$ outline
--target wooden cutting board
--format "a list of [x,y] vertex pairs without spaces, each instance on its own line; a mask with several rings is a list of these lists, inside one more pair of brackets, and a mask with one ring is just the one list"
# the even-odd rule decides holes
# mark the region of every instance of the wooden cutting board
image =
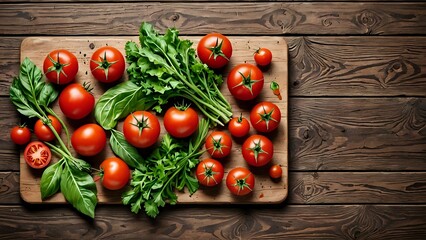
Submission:
[[[264,100],[273,102],[280,107],[282,115],[280,126],[274,133],[266,135],[274,142],[274,157],[269,165],[259,168],[248,168],[255,174],[256,182],[253,193],[243,197],[234,197],[228,190],[225,183],[226,176],[229,170],[237,166],[248,167],[241,155],[241,147],[243,140],[233,138],[233,148],[230,156],[222,161],[225,169],[224,181],[218,187],[210,188],[200,186],[199,190],[191,196],[186,192],[178,192],[178,202],[189,204],[238,204],[245,203],[262,204],[282,202],[287,196],[288,192],[288,51],[287,42],[281,37],[237,37],[229,37],[233,45],[233,54],[227,67],[221,71],[225,81],[220,90],[231,104],[234,116],[238,116],[242,112],[243,116],[249,119],[249,111],[256,103]],[[124,48],[125,43],[130,40],[138,42],[138,37],[31,37],[24,39],[21,45],[21,63],[25,57],[29,58],[41,69],[44,58],[52,50],[63,48],[68,50],[75,54],[79,62],[79,71],[76,77],[76,82],[90,82],[94,88],[94,93],[96,100],[110,86],[98,83],[92,76],[89,66],[91,55],[97,48],[107,45],[115,47],[125,55]],[[226,77],[231,68],[237,64],[245,62],[254,64],[253,52],[260,47],[267,47],[273,52],[272,64],[264,70],[265,84],[261,94],[255,100],[247,102],[235,100],[230,94],[226,85]],[[21,196],[27,203],[66,203],[65,199],[61,193],[56,194],[48,199],[42,201],[39,186],[42,170],[31,169],[26,163],[21,152],[20,163],[20,190]],[[121,204],[121,195],[124,190],[116,191],[111,191],[104,188],[97,181],[98,197],[99,203],[110,204]],[[77,121],[65,119],[57,103],[54,103],[54,111],[61,116],[69,127],[70,132],[82,125],[94,121],[93,116]],[[80,157],[91,163],[93,168],[98,168],[103,159],[114,155],[107,144],[106,150],[94,157]],[[277,181],[272,180],[268,175],[268,171],[271,164],[280,164],[283,170],[283,177]],[[278,99],[272,92],[269,87],[271,81],[276,81],[280,85],[282,100]],[[194,42],[194,48],[201,37],[195,36],[185,37]],[[252,128],[249,134],[254,134],[256,130]],[[206,154],[199,159],[202,159],[209,156]],[[124,82],[128,76],[123,76]],[[162,133],[167,132],[162,127]]]

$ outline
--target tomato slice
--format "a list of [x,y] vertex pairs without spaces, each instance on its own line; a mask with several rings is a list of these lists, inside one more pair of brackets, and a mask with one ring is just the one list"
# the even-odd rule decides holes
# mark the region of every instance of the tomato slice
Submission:
[[24,151],[24,157],[27,164],[31,167],[36,169],[40,169],[45,167],[50,163],[51,159],[51,152],[49,148],[43,143],[39,141],[33,141],[27,145]]

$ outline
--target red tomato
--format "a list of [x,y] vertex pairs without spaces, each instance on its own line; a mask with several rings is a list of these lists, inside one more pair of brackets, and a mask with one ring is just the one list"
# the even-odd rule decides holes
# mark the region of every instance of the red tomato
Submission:
[[224,175],[224,170],[223,166],[219,161],[209,158],[200,162],[197,167],[196,171],[196,175],[199,182],[201,184],[205,186],[215,186],[219,184],[222,180]]
[[123,126],[123,132],[126,140],[132,145],[138,148],[144,148],[149,147],[156,143],[158,138],[160,134],[160,124],[156,116],[146,111],[137,111],[128,115],[125,120]]
[[127,185],[131,177],[131,173],[129,167],[124,161],[119,158],[115,157],[111,157],[106,159],[101,163],[100,168],[101,182],[104,187],[110,190],[117,190],[122,188]]
[[262,89],[264,84],[264,77],[262,71],[257,67],[251,64],[244,63],[236,66],[231,70],[227,78],[227,82],[228,88],[231,93],[236,99],[243,100],[249,100],[253,99],[258,96]]
[[226,65],[229,61],[232,55],[232,45],[227,37],[219,33],[210,33],[201,38],[200,42],[198,43],[197,50],[197,54],[200,60],[211,68],[216,69],[220,68]]
[[193,134],[197,130],[198,126],[198,114],[193,108],[189,107],[184,108],[176,107],[170,107],[166,112],[163,120],[165,128],[170,135],[177,138],[184,138],[189,136]]
[[266,66],[270,64],[272,59],[272,54],[270,50],[266,48],[259,48],[254,54],[254,59],[256,63],[257,64],[261,66]]
[[60,93],[59,100],[59,105],[61,109],[65,116],[71,119],[81,119],[85,117],[91,113],[94,107],[95,103],[95,99],[90,90],[90,85],[86,85],[86,82],[82,87],[79,83],[74,83],[69,85]]
[[31,167],[36,169],[40,169],[45,167],[50,163],[51,159],[51,152],[49,148],[43,143],[39,141],[33,141],[27,145],[24,151],[24,155],[23,155],[27,164]]
[[246,118],[242,117],[242,113],[241,116],[232,118],[228,124],[228,129],[233,136],[237,137],[241,137],[245,136],[249,133],[250,129],[250,124]]
[[231,170],[230,170],[227,176],[226,180],[226,184],[231,193],[235,195],[241,196],[246,195],[252,192],[254,188],[255,184],[255,178],[253,174],[247,169],[242,167],[237,167]]
[[[45,125],[41,119],[40,119],[36,121],[34,128],[34,132],[38,139],[42,141],[51,141],[55,139],[55,135],[47,125]],[[58,134],[59,135],[60,135],[62,130],[62,126],[58,119],[52,115],[48,115],[48,118],[51,124]]]
[[90,64],[90,68],[93,75],[98,81],[108,83],[114,82],[120,79],[124,73],[125,67],[125,60],[121,52],[115,48],[110,46],[105,46],[96,50],[93,54],[91,58]]
[[273,143],[269,139],[264,136],[260,135],[252,135],[243,143],[242,147],[242,151],[243,157],[248,164],[252,166],[258,167],[263,166],[270,162],[273,156]]
[[214,131],[207,137],[205,143],[205,147],[208,153],[214,158],[223,158],[229,155],[231,151],[232,145],[232,140],[230,136],[224,132],[220,131]]
[[270,177],[276,179],[281,178],[282,174],[282,170],[280,165],[274,165],[269,169],[269,173]]
[[262,132],[270,132],[274,130],[278,127],[281,120],[281,112],[278,106],[273,103],[265,101],[259,103],[253,107],[250,113],[250,121],[252,125],[257,131]]
[[60,50],[55,50],[49,53],[45,59],[43,65],[43,71],[47,78],[50,82],[62,85],[62,84],[66,84],[74,80],[76,75],[78,71],[78,63],[77,59],[74,54],[73,54],[67,50],[63,49],[58,49]]
[[31,133],[27,126],[16,126],[14,127],[13,127],[10,133],[10,136],[12,140],[15,144],[23,145],[28,143],[30,141],[31,137]]
[[106,136],[105,132],[102,127],[96,124],[90,123],[91,124],[86,124],[80,127],[72,133],[71,142],[73,147],[77,153],[83,156],[93,156],[101,152],[105,148],[106,144]]

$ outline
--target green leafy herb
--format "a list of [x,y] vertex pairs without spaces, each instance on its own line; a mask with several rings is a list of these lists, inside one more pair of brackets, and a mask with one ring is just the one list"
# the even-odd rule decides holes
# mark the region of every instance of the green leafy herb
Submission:
[[43,173],[40,184],[42,185],[40,187],[42,199],[44,199],[51,196],[59,191],[62,173],[63,169],[64,159],[61,159],[56,163],[46,168]]
[[113,129],[111,131],[110,142],[111,148],[116,155],[122,159],[131,167],[136,168],[141,170],[145,170],[145,166],[142,164],[144,160],[142,158],[139,154],[136,148],[134,147],[126,141],[123,133]]

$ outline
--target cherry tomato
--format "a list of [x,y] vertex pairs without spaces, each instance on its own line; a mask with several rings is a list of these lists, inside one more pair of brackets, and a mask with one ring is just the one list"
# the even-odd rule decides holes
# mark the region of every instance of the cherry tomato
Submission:
[[269,173],[270,177],[276,179],[281,178],[282,174],[282,169],[280,165],[274,165],[269,169]]
[[245,136],[249,133],[250,129],[250,124],[246,118],[242,117],[242,115],[241,113],[240,117],[236,117],[232,118],[228,124],[228,130],[230,131],[231,135],[237,137],[241,137]]
[[248,164],[252,166],[258,167],[263,166],[270,162],[273,156],[273,144],[267,137],[260,135],[253,135],[246,139],[242,146],[242,151],[243,157]]
[[71,137],[71,142],[73,147],[77,153],[83,156],[93,156],[101,152],[105,148],[106,144],[106,134],[102,127],[93,123],[89,123],[91,124],[86,124],[82,126],[75,130]]
[[231,151],[232,145],[232,140],[230,136],[226,133],[221,131],[214,131],[207,137],[205,143],[205,147],[208,153],[214,158],[223,158],[229,155]]
[[198,43],[197,50],[197,54],[200,60],[211,68],[216,69],[220,68],[226,65],[229,61],[232,55],[232,45],[227,37],[219,33],[210,33],[201,38],[200,42]]
[[254,54],[254,59],[256,63],[257,64],[261,66],[266,66],[270,64],[272,59],[272,54],[270,50],[266,48],[259,48]]
[[43,69],[44,73],[49,81],[53,83],[62,85],[67,84],[74,80],[76,75],[78,71],[78,63],[77,59],[74,54],[73,54],[67,50],[63,49],[58,49],[60,50],[55,50],[49,53],[45,59],[43,65]]
[[168,133],[172,136],[178,138],[184,138],[189,136],[193,134],[197,130],[198,126],[198,114],[193,108],[189,107],[170,107],[166,112],[163,120],[164,126]]
[[104,187],[110,190],[117,190],[122,188],[126,186],[129,181],[131,177],[131,172],[128,166],[124,161],[119,158],[115,157],[111,157],[106,159],[102,162],[100,166],[100,170],[101,182]]
[[115,82],[121,78],[124,72],[125,68],[125,60],[121,52],[115,48],[111,46],[105,46],[96,50],[93,54],[91,58],[90,64],[90,68],[93,75],[98,81],[108,83]]
[[90,85],[84,84],[83,86],[77,83],[69,84],[60,94],[59,99],[59,105],[61,109],[65,116],[71,119],[81,119],[85,117],[91,113],[93,109],[95,104],[95,100],[94,96],[90,93]]
[[281,112],[278,106],[273,103],[265,101],[259,103],[253,107],[250,113],[250,121],[252,125],[257,131],[262,132],[270,132],[274,130],[278,127],[281,120]]
[[228,89],[235,98],[241,100],[249,100],[253,99],[258,96],[262,89],[264,84],[264,77],[262,71],[257,67],[251,64],[245,63],[236,66],[232,69],[228,75],[227,80]]
[[45,167],[50,163],[51,159],[51,152],[49,148],[43,143],[39,141],[33,141],[27,145],[24,151],[24,155],[23,155],[27,164],[31,167],[36,169],[40,169]]
[[[45,125],[41,119],[40,119],[36,121],[34,128],[34,132],[38,139],[42,141],[51,141],[55,139],[55,135],[47,125]],[[53,127],[60,136],[62,130],[62,126],[58,119],[52,115],[48,115],[48,118]]]
[[253,174],[247,169],[242,167],[237,167],[231,170],[230,170],[227,176],[226,180],[226,184],[231,193],[235,195],[241,196],[246,195],[252,192],[254,188],[255,184],[255,178]]
[[31,139],[31,133],[27,126],[16,126],[11,129],[10,136],[12,140],[15,144],[23,145],[28,143]]
[[123,132],[126,140],[132,145],[138,148],[146,148],[151,146],[156,143],[158,138],[160,134],[160,124],[156,116],[146,111],[137,111],[128,115],[125,120],[123,126]]
[[218,161],[214,159],[208,158],[199,163],[196,170],[196,175],[199,182],[201,184],[205,186],[214,186],[218,185],[222,181],[224,174],[224,169],[222,164]]

